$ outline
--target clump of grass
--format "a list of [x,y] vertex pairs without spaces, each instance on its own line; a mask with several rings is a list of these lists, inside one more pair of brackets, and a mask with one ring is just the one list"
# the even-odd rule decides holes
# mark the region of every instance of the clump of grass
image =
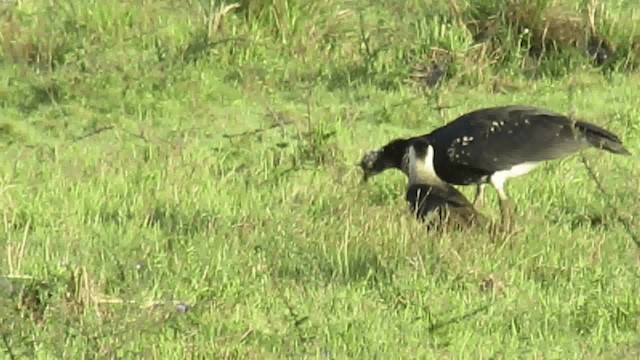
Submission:
[[85,28],[78,22],[79,18],[72,16],[65,16],[65,22],[54,21],[46,17],[46,11],[53,10],[51,7],[43,12],[34,5],[32,9],[25,6],[11,5],[0,14],[0,53],[10,61],[17,64],[26,65],[37,71],[54,71],[56,67],[65,63],[65,57],[82,44],[79,40],[84,36],[83,32]]
[[488,44],[490,54],[499,61],[500,67],[518,61],[524,56],[534,61],[537,66],[546,61],[557,67],[561,67],[563,63],[562,58],[573,58],[573,62],[565,62],[563,72],[575,70],[577,64],[581,64],[580,57],[586,57],[595,66],[615,67],[619,70],[633,70],[637,68],[640,55],[637,51],[635,25],[631,22],[620,21],[620,15],[631,10],[631,18],[637,17],[633,8],[624,8],[622,4],[605,3],[594,0],[579,2],[552,0],[527,0],[485,1],[461,3],[455,0],[449,1],[451,10],[469,30],[476,42]]

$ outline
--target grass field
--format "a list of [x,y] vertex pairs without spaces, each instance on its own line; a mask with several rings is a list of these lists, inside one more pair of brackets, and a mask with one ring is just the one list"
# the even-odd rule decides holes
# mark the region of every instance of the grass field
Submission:
[[[640,252],[631,235],[639,228],[640,79],[640,13],[632,1],[521,1],[509,9],[508,2],[484,1],[244,1],[224,14],[219,4],[202,1],[20,1],[0,4],[0,157],[0,358],[11,359],[640,359]],[[578,156],[548,163],[507,187],[518,208],[518,232],[506,240],[480,233],[428,234],[412,219],[403,200],[406,177],[391,170],[362,185],[357,163],[364,152],[398,137],[425,133],[474,108],[513,103],[543,106],[600,124],[622,136],[632,158],[590,150],[584,154],[608,193],[601,194]],[[498,219],[496,194],[489,188],[483,213]],[[591,29],[609,44],[593,51],[584,29]],[[495,30],[478,41],[478,24]],[[544,42],[555,35],[556,49]],[[473,187],[460,188],[470,197]]]

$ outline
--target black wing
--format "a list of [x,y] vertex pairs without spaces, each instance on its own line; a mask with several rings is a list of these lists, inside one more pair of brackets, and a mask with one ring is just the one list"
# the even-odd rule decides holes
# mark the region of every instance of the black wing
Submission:
[[450,160],[455,163],[479,169],[494,171],[511,168],[512,166],[526,162],[535,162],[559,158],[581,149],[589,146],[586,140],[576,129],[574,121],[567,117],[547,110],[528,107],[502,107],[475,111],[462,116],[450,124],[447,136],[441,136],[442,140],[448,142],[444,147]]

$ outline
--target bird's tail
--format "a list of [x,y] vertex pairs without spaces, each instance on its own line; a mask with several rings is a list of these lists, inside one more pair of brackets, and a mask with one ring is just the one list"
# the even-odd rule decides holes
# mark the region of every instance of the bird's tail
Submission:
[[594,124],[582,121],[577,121],[576,126],[585,136],[587,141],[593,146],[616,154],[627,155],[632,155],[624,146],[620,138],[613,133],[605,129]]

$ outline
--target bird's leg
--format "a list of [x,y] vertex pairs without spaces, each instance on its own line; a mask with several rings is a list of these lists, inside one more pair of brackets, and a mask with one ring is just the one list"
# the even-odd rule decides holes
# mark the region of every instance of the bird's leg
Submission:
[[483,207],[484,203],[484,194],[485,184],[478,184],[476,188],[476,194],[473,202],[473,206],[476,207]]
[[513,220],[514,206],[510,199],[507,197],[506,192],[504,188],[504,180],[500,179],[492,179],[492,184],[495,188],[498,194],[499,198],[499,202],[502,218],[502,224],[504,232],[510,233],[513,227]]
[[501,210],[503,230],[507,233],[510,233],[513,227],[513,216],[514,208],[512,202],[508,199],[500,199],[499,201]]

